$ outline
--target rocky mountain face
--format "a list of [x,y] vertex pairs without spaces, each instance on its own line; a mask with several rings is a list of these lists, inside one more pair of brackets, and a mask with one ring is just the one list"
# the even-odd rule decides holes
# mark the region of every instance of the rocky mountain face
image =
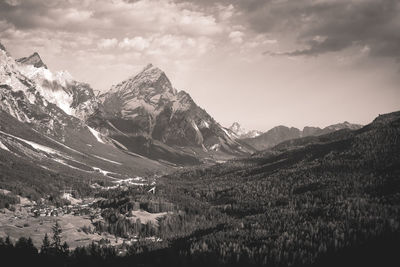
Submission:
[[232,132],[240,139],[249,138],[253,138],[258,136],[263,133],[262,132],[257,130],[247,130],[241,126],[238,122],[234,122],[228,129]]
[[270,148],[280,143],[288,140],[300,138],[310,136],[318,136],[331,133],[337,131],[345,129],[354,130],[360,129],[363,125],[353,124],[346,122],[336,124],[328,126],[324,128],[306,126],[301,130],[297,128],[292,127],[280,126],[275,127],[268,131],[254,138],[246,138],[242,141],[258,150],[262,150]]
[[204,110],[195,103],[189,94],[184,91],[177,91],[163,71],[150,64],[138,74],[114,86],[106,93],[100,96],[102,105],[94,115],[89,118],[88,123],[119,142],[130,151],[136,153],[156,159],[165,160],[176,163],[194,163],[204,158],[221,156],[222,154],[232,156],[245,155],[252,152],[251,148],[236,141],[236,137],[220,125]]

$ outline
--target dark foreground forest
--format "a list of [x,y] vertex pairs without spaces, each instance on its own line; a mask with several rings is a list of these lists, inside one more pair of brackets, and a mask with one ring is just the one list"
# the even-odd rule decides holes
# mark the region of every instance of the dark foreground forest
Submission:
[[[30,240],[23,238],[14,244],[8,239],[0,240],[1,259],[15,265],[60,266],[398,266],[400,262],[400,156],[400,112],[380,116],[370,124],[357,131],[342,130],[328,135],[293,140],[282,143],[269,150],[258,153],[246,159],[239,159],[205,168],[186,169],[158,179],[155,194],[148,194],[146,190],[131,188],[127,190],[111,190],[97,194],[106,199],[93,204],[101,208],[105,222],[94,224],[94,231],[111,233],[124,238],[135,235],[159,238],[159,242],[145,240],[115,248],[105,242],[69,250],[68,245],[59,240],[59,227],[55,226],[41,248],[35,248]],[[139,225],[128,219],[129,211],[139,208],[152,212],[169,212],[155,224]]]

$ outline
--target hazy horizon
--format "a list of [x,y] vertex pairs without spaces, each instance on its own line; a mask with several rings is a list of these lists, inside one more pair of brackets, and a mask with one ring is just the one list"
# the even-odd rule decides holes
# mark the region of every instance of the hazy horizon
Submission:
[[400,4],[394,0],[381,0],[333,1],[329,0],[269,1],[254,0],[248,1],[154,1],[150,0],[128,1],[36,1],[0,0],[0,40],[15,59],[37,52],[52,71],[68,70],[76,80],[88,82],[95,90],[107,91],[111,86],[135,74],[150,62],[164,70],[177,90],[185,90],[192,96],[196,103],[212,115],[221,125],[228,127],[236,121],[249,130],[255,129],[265,131],[277,125],[301,128],[308,126],[323,127],[345,121],[362,124],[367,124],[380,114],[400,110],[400,31]]

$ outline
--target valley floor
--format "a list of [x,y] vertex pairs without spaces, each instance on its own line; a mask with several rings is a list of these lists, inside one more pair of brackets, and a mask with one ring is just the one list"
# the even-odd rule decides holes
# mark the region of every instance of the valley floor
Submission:
[[[61,226],[62,232],[61,239],[69,244],[70,250],[80,246],[87,246],[93,242],[100,243],[103,241],[110,245],[117,247],[123,244],[128,244],[139,241],[138,236],[133,236],[128,238],[124,238],[104,232],[101,233],[94,231],[93,221],[104,221],[100,214],[100,209],[94,209],[86,204],[69,205],[64,207],[57,208],[53,206],[42,206],[40,208],[31,202],[24,201],[24,204],[18,204],[13,206],[13,211],[5,208],[0,210],[0,238],[4,239],[8,237],[14,242],[23,237],[30,237],[37,248],[41,247],[43,239],[46,233],[50,236],[52,235],[52,228],[56,222]],[[156,224],[158,218],[165,216],[167,212],[156,213],[152,213],[142,210],[137,210],[130,213],[130,219],[135,221],[138,219],[145,224],[149,222]],[[62,213],[67,210],[68,209],[70,213]],[[149,240],[154,238],[146,238]]]

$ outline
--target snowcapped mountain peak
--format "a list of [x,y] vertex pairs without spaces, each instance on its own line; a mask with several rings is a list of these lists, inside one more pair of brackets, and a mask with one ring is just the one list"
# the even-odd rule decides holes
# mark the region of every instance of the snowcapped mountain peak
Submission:
[[47,69],[47,67],[42,60],[40,56],[37,52],[34,52],[33,54],[28,57],[24,57],[16,60],[16,61],[21,63],[24,64],[28,65],[32,65],[37,68],[43,68]]
[[234,133],[239,138],[252,138],[260,135],[262,132],[255,130],[247,130],[241,126],[238,122],[234,122],[228,129]]
[[93,90],[86,84],[75,81],[71,75],[66,71],[62,71],[54,73],[50,71],[42,61],[38,53],[34,53],[30,56],[16,61],[6,52],[0,49],[0,80],[6,85],[16,92],[23,91],[30,103],[34,104],[39,94],[45,105],[50,102],[55,105],[67,114],[83,119],[92,112],[96,104]]

